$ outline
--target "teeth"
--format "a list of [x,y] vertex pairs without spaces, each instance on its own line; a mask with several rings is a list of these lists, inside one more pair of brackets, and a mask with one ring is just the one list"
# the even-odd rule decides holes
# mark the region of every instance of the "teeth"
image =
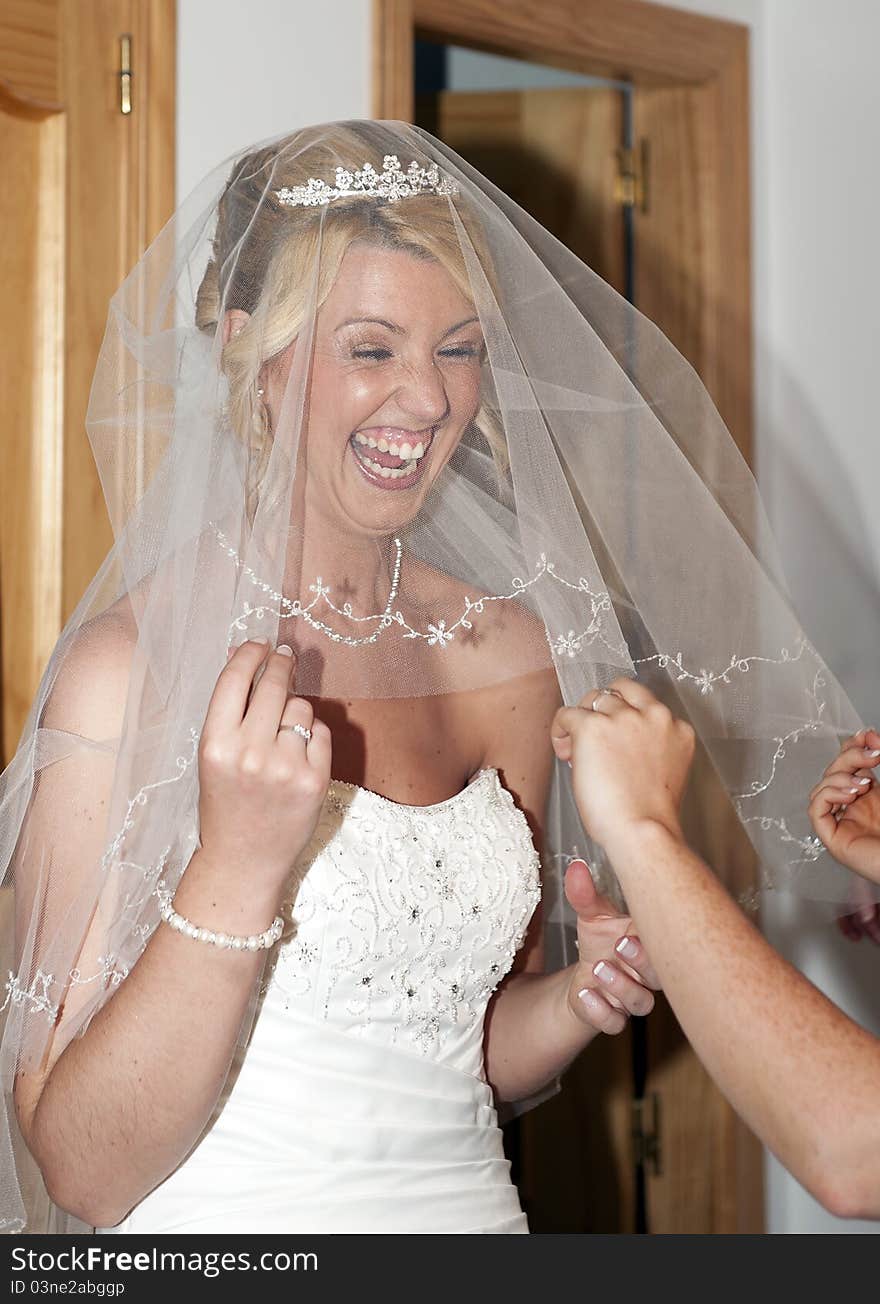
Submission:
[[417,459],[414,458],[407,461],[404,466],[397,468],[393,468],[385,467],[367,456],[363,455],[361,459],[367,467],[383,478],[401,478],[404,476],[412,474],[417,465]]
[[359,431],[354,434],[354,441],[366,447],[377,448],[383,452],[388,452],[407,461],[412,457],[418,458],[424,455],[427,445],[420,439],[415,445],[406,440],[399,444],[381,437],[377,440]]
[[[375,473],[385,479],[392,478],[400,478],[412,474],[426,450],[424,442],[420,441],[414,446],[405,441],[401,445],[391,444],[382,437],[377,441],[361,432],[355,432],[354,441],[361,449],[358,454],[361,461]],[[390,453],[404,460],[404,465],[398,468],[385,467],[367,455],[366,448],[377,448],[381,451]]]

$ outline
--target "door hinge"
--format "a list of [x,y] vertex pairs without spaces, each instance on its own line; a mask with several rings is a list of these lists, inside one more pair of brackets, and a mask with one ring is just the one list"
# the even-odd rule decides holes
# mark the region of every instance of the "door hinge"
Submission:
[[646,139],[642,139],[635,148],[621,148],[616,151],[617,167],[614,190],[615,201],[626,207],[637,207],[643,213],[648,213],[648,168],[649,164],[648,143]]
[[632,1105],[632,1137],[635,1163],[651,1170],[654,1176],[660,1176],[662,1171],[661,1126],[661,1113],[660,1098],[657,1093],[651,1093],[645,1097],[634,1099]]
[[122,35],[120,39],[120,64],[119,68],[120,100],[120,112],[124,115],[130,115],[132,110],[131,84],[132,80],[131,57],[131,35]]

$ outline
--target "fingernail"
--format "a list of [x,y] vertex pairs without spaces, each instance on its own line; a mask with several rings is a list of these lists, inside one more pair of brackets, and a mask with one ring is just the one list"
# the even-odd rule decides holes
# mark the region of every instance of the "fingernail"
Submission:
[[614,969],[604,961],[599,961],[593,968],[594,975],[602,981],[610,984],[615,979],[616,975]]
[[285,644],[282,644],[277,647],[276,651],[285,656],[292,657],[293,651],[289,645]]
[[863,786],[867,785],[871,783],[871,777],[864,777],[858,780],[859,785]]
[[250,641],[260,644],[267,644],[269,640],[267,636],[259,636],[257,637],[253,637]]
[[638,954],[638,947],[634,940],[628,937],[624,937],[616,944],[615,949],[617,953],[627,959],[634,959]]
[[876,750],[873,750],[868,753],[872,758],[880,757],[880,749]]
[[586,988],[578,992],[578,997],[588,1009],[595,1013],[601,1013],[604,1009],[604,1002],[592,989]]

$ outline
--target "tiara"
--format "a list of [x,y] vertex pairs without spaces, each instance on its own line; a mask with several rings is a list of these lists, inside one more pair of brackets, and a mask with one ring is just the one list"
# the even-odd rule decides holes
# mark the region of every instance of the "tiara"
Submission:
[[383,169],[380,174],[368,161],[361,170],[353,172],[337,166],[335,188],[322,180],[310,178],[306,185],[276,190],[274,194],[280,203],[286,206],[323,206],[339,198],[369,196],[395,202],[400,199],[426,193],[442,195],[457,195],[459,190],[457,183],[449,177],[441,177],[436,163],[422,169],[415,160],[410,163],[406,172],[402,171],[397,155],[385,155],[383,162]]

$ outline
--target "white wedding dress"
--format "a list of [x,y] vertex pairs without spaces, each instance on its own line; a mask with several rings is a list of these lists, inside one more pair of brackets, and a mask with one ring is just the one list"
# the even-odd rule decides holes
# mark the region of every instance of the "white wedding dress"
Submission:
[[186,1159],[116,1227],[94,1229],[103,1233],[524,1233],[529,1230],[505,1161],[491,1090],[483,1073],[483,1024],[488,999],[510,966],[539,898],[539,862],[527,822],[493,768],[486,768],[454,797],[429,807],[398,804],[367,789],[332,780],[313,840],[299,863],[308,870],[295,901],[283,907],[289,925],[270,958],[248,1047],[235,1063],[209,1125]]

